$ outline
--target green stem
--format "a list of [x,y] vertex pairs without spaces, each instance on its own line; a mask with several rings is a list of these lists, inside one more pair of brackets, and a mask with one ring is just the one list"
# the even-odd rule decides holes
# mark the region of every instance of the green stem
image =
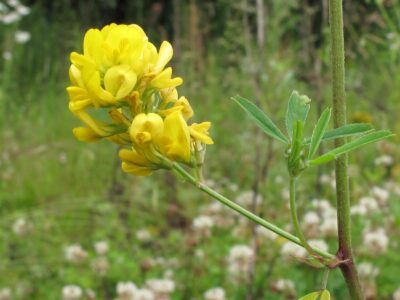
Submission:
[[[345,261],[340,266],[352,299],[359,300],[364,299],[357,272],[353,259],[353,254],[351,233],[350,205],[348,175],[348,161],[347,154],[339,156],[336,162],[336,187],[337,201],[338,223],[339,247],[337,255],[339,259]],[[331,48],[332,87],[333,105],[333,115],[335,128],[346,124],[346,109],[345,86],[345,69],[344,46],[343,19],[343,7],[342,0],[330,0]],[[346,142],[345,138],[335,139],[335,147],[339,147]]]
[[296,204],[296,185],[297,177],[291,175],[290,180],[290,204],[291,216],[294,229],[301,242],[303,247],[307,250],[310,255],[314,256],[318,256],[313,249],[309,244],[306,239],[301,229],[301,227],[298,218]]
[[[181,166],[176,162],[171,163],[172,168],[190,183],[209,195],[223,204],[227,206],[256,223],[272,231],[278,235],[283,237],[290,241],[299,245],[303,247],[303,245],[299,238],[280,228],[273,224],[266,221],[258,216],[254,214],[232,201],[220,194],[218,192],[199,182]],[[317,248],[312,248],[312,251],[325,258],[331,260],[336,258],[333,255]]]

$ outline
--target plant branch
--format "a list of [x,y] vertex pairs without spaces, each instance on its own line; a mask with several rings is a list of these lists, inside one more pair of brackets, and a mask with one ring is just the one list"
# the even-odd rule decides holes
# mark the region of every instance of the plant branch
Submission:
[[[177,163],[173,162],[169,162],[173,170],[174,170],[190,183],[220,202],[256,223],[272,231],[278,235],[298,245],[304,247],[300,239],[286,231],[267,221],[252,213],[209,187],[199,182],[181,166]],[[327,252],[317,248],[312,247],[312,250],[320,256],[333,261],[337,261],[336,260],[335,256]]]
[[[350,201],[349,194],[348,171],[348,161],[347,154],[343,154],[336,159],[336,189],[337,201],[338,223],[339,247],[337,257],[347,263],[339,264],[344,277],[352,299],[359,300],[364,299],[363,292],[361,288],[353,258],[353,254],[351,234]],[[345,69],[344,46],[343,19],[343,7],[342,0],[330,0],[330,16],[331,38],[331,58],[332,80],[333,113],[334,123],[335,127],[340,127],[346,124],[346,109],[345,86]],[[339,147],[346,143],[346,138],[340,138],[335,140],[335,147]]]

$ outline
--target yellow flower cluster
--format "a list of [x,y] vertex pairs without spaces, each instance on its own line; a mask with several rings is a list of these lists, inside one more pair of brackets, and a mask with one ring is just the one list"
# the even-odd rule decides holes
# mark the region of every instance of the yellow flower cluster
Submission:
[[124,147],[120,152],[123,170],[137,175],[150,175],[155,169],[170,168],[167,162],[172,161],[184,163],[190,166],[201,165],[199,152],[204,151],[204,144],[214,143],[207,133],[212,123],[208,122],[188,125],[188,121],[194,113],[187,99],[183,96],[179,97],[176,88],[184,81],[179,77],[172,78],[172,68],[166,66],[173,56],[172,46],[165,40],[158,50],[148,39],[142,28],[137,25],[122,25],[112,24],[100,29],[89,29],[85,35],[83,45],[83,55],[72,51],[69,75],[72,85],[67,88],[70,111],[84,123],[84,127],[74,128],[73,132],[78,140],[88,142],[105,138]]

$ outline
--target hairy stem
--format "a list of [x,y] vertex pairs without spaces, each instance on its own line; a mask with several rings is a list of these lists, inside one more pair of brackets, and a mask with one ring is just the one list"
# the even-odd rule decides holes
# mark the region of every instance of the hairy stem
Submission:
[[[353,261],[353,254],[351,234],[350,202],[348,176],[348,162],[347,153],[339,157],[336,161],[336,187],[337,201],[338,223],[339,249],[337,254],[338,258],[344,261],[340,266],[352,299],[359,300],[365,299],[361,288],[355,265]],[[343,7],[342,0],[330,0],[331,52],[332,86],[334,127],[339,127],[346,124],[346,109],[345,86],[345,70],[344,47],[343,18]],[[335,139],[335,146],[338,147],[342,145],[346,142],[345,138]]]
[[[220,202],[225,205],[256,223],[272,231],[278,235],[286,239],[303,247],[303,245],[300,239],[286,231],[267,221],[261,218],[220,194],[216,191],[205,185],[199,182],[181,166],[177,163],[171,162],[171,167],[179,174],[190,183],[201,190]],[[317,248],[312,247],[312,251],[325,258],[331,260],[335,260],[335,256],[327,252]]]

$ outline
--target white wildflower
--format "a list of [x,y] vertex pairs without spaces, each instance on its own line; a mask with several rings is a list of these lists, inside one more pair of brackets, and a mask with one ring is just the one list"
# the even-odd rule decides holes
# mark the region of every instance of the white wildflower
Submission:
[[0,290],[0,300],[11,300],[12,298],[12,293],[10,288],[3,288],[1,289]]
[[30,14],[31,10],[30,8],[24,5],[18,5],[17,7],[16,5],[16,10],[21,16],[25,16]]
[[283,258],[283,259],[288,260],[295,258],[299,258],[302,259],[306,258],[308,253],[307,252],[304,248],[292,242],[285,242],[282,246],[281,250],[281,254]]
[[393,294],[393,300],[400,300],[400,288],[398,288]]
[[361,279],[374,279],[379,273],[379,269],[370,263],[366,262],[365,262],[358,264],[358,272]]
[[66,260],[73,262],[80,262],[84,261],[87,257],[87,252],[83,249],[81,245],[77,244],[72,244],[74,245],[67,246],[65,249],[65,256]]
[[91,289],[86,289],[85,292],[86,296],[88,300],[94,300],[96,299],[96,295],[94,291]]
[[120,282],[117,284],[116,293],[117,291],[118,300],[133,300],[137,291],[137,289],[136,285],[132,282]]
[[337,218],[335,217],[329,217],[324,219],[320,227],[320,231],[322,235],[329,237],[333,237],[337,236],[338,233],[337,228],[338,228],[337,223]]
[[371,190],[371,195],[377,199],[380,205],[384,205],[386,204],[389,197],[389,193],[387,190],[377,186],[374,186]]
[[104,276],[107,272],[109,268],[109,264],[107,258],[105,257],[98,257],[92,261],[91,266],[94,272],[99,275],[102,276]]
[[157,300],[154,295],[154,294],[151,290],[144,288],[140,289],[137,289],[134,296],[133,300]]
[[13,232],[18,235],[21,236],[23,236],[31,232],[33,228],[32,224],[28,222],[25,218],[19,218],[14,222],[13,227]]
[[378,157],[374,160],[375,165],[380,166],[392,166],[394,161],[392,156],[388,155],[382,155]]
[[150,279],[146,281],[146,283],[147,287],[155,294],[155,298],[160,300],[169,299],[170,294],[175,290],[175,285],[174,281],[167,279]]
[[198,233],[200,236],[205,237],[209,237],[211,234],[211,229],[214,225],[214,222],[212,218],[208,216],[199,216],[193,220],[193,228],[197,234]]
[[139,241],[144,242],[146,242],[150,240],[151,238],[151,233],[146,229],[145,228],[138,230],[136,233],[136,237]]
[[20,3],[18,0],[7,0],[7,4],[12,7],[15,7],[21,4]]
[[99,242],[95,242],[94,245],[95,250],[98,255],[106,255],[109,249],[109,245],[108,245],[107,241],[97,241]]
[[64,286],[62,290],[62,299],[65,300],[80,300],[83,294],[82,290],[79,286],[75,285],[66,285],[68,286]]
[[23,44],[27,42],[31,39],[31,34],[29,32],[25,31],[16,31],[14,37],[15,37],[15,41],[20,44]]
[[272,241],[277,239],[278,235],[270,230],[262,226],[258,225],[257,224],[256,229],[257,235],[261,238]]
[[215,288],[210,289],[205,292],[204,295],[205,300],[225,300],[226,298],[225,294],[225,290],[223,288],[219,287],[215,287]]
[[236,202],[240,205],[246,207],[251,207],[253,204],[253,200],[255,200],[257,206],[258,205],[262,202],[262,196],[258,194],[259,195],[254,196],[254,192],[252,191],[246,191],[241,194],[236,198]]
[[276,291],[287,294],[294,294],[295,292],[295,286],[293,281],[286,279],[278,279],[273,285],[273,287]]
[[17,22],[21,19],[20,15],[16,12],[11,12],[5,15],[1,16],[1,22],[7,25],[10,24]]
[[380,228],[374,231],[368,231],[364,232],[363,239],[364,244],[372,255],[377,255],[386,253],[389,245],[389,239],[384,229]]
[[355,205],[350,208],[350,214],[352,215],[356,215],[365,216],[367,214],[367,210],[365,206],[359,205]]
[[3,59],[7,61],[10,61],[12,58],[12,53],[9,51],[4,51],[3,54]]

